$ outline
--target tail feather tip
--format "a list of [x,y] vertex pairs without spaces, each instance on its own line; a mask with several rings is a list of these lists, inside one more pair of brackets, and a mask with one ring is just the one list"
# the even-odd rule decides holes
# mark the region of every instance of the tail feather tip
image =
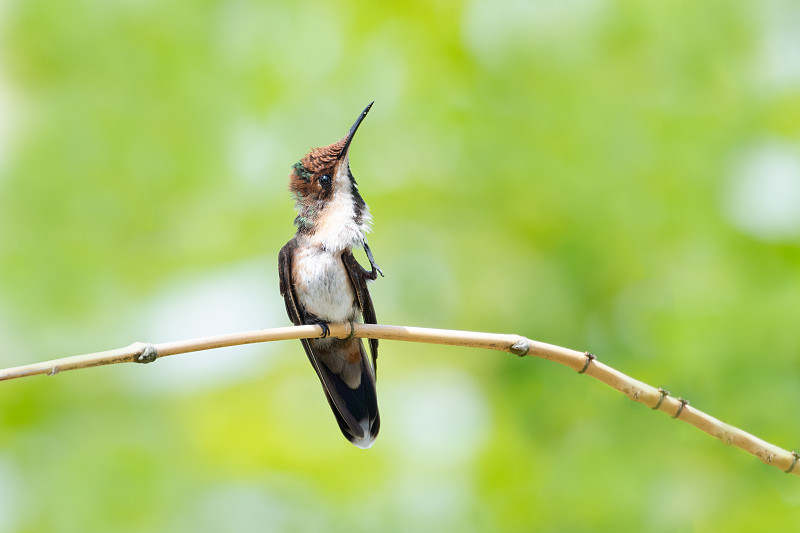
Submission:
[[369,420],[363,419],[360,423],[363,430],[364,437],[360,437],[350,436],[349,441],[357,447],[363,449],[368,449],[372,447],[377,437],[377,430],[373,434],[373,430],[378,428],[370,427]]

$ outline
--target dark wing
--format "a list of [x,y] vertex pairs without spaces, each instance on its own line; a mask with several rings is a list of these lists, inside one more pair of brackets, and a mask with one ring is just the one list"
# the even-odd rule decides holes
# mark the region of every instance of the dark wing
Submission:
[[292,288],[293,287],[291,270],[292,266],[292,255],[297,246],[296,239],[292,238],[280,251],[279,256],[279,280],[280,292],[284,299],[287,314],[294,325],[302,325],[301,310],[302,308],[297,301]]
[[[358,302],[358,306],[363,316],[364,323],[377,324],[375,311],[367,286],[367,280],[375,280],[375,274],[364,269],[355,258],[351,250],[347,250],[342,255],[342,259],[351,281]],[[377,376],[378,339],[369,339],[370,351],[372,356],[373,368]]]
[[[292,278],[292,260],[294,251],[297,247],[296,239],[292,238],[279,252],[279,279],[280,291],[284,299],[287,314],[294,325],[303,325],[306,312],[294,294]],[[330,382],[329,372],[323,366],[316,355],[310,339],[300,339],[309,360],[322,381],[326,396],[333,407],[334,402],[331,398],[331,390],[335,388]]]
[[[380,425],[375,389],[374,374],[370,371],[360,339],[348,339],[300,339],[308,358],[320,379],[328,402],[345,437],[359,447],[369,447],[377,436]],[[280,291],[283,296],[288,316],[295,325],[303,325],[307,312],[294,294],[292,275],[292,258],[297,245],[296,240],[292,239],[279,252],[279,279]],[[358,360],[361,374],[360,383],[354,387],[346,382],[344,378],[329,368],[328,364],[337,359]]]

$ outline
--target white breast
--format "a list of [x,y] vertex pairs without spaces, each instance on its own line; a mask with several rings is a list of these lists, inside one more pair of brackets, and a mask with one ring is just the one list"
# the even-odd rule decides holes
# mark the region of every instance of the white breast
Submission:
[[300,247],[295,250],[292,266],[292,273],[296,296],[306,310],[321,319],[330,322],[343,322],[356,319],[359,311],[354,305],[354,292],[349,278],[341,258],[341,252],[330,252],[318,247]]

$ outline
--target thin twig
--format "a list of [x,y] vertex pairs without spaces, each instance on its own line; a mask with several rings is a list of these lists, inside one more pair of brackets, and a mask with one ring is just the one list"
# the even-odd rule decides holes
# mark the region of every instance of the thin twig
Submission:
[[[363,324],[330,324],[330,335],[341,339],[350,336],[490,349],[509,352],[520,356],[529,355],[557,362],[598,380],[621,392],[633,400],[692,425],[727,444],[736,446],[759,458],[764,462],[794,475],[800,475],[799,455],[795,452],[790,452],[758,438],[738,428],[728,425],[689,405],[686,399],[671,397],[667,391],[653,387],[630,377],[598,361],[594,355],[536,341],[521,336],[425,328]],[[58,359],[0,370],[0,381],[41,374],[53,375],[69,370],[127,362],[149,362],[159,357],[245,344],[282,340],[321,337],[323,332],[319,325],[306,325],[244,332],[158,344],[135,343],[125,348]]]

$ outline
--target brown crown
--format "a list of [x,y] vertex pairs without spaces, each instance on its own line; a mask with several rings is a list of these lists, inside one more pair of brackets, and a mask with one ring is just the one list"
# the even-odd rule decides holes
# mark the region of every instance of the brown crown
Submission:
[[327,173],[331,179],[336,175],[336,166],[340,159],[341,152],[345,145],[345,139],[329,146],[312,149],[305,157],[293,165],[289,178],[289,189],[293,193],[298,214],[295,221],[299,231],[311,231],[322,207],[322,203],[332,194],[331,180],[326,181],[327,185],[323,185],[320,181],[320,177]]
[[341,152],[347,139],[345,138],[333,144],[323,147],[314,148],[302,159],[293,165],[289,185],[290,189],[304,197],[312,194],[321,192],[315,181],[323,174],[327,173],[333,178],[335,174],[335,166],[340,157]]
[[327,146],[312,149],[301,161],[304,167],[309,171],[314,174],[332,169],[334,165],[339,158],[346,139],[342,139],[336,143]]

